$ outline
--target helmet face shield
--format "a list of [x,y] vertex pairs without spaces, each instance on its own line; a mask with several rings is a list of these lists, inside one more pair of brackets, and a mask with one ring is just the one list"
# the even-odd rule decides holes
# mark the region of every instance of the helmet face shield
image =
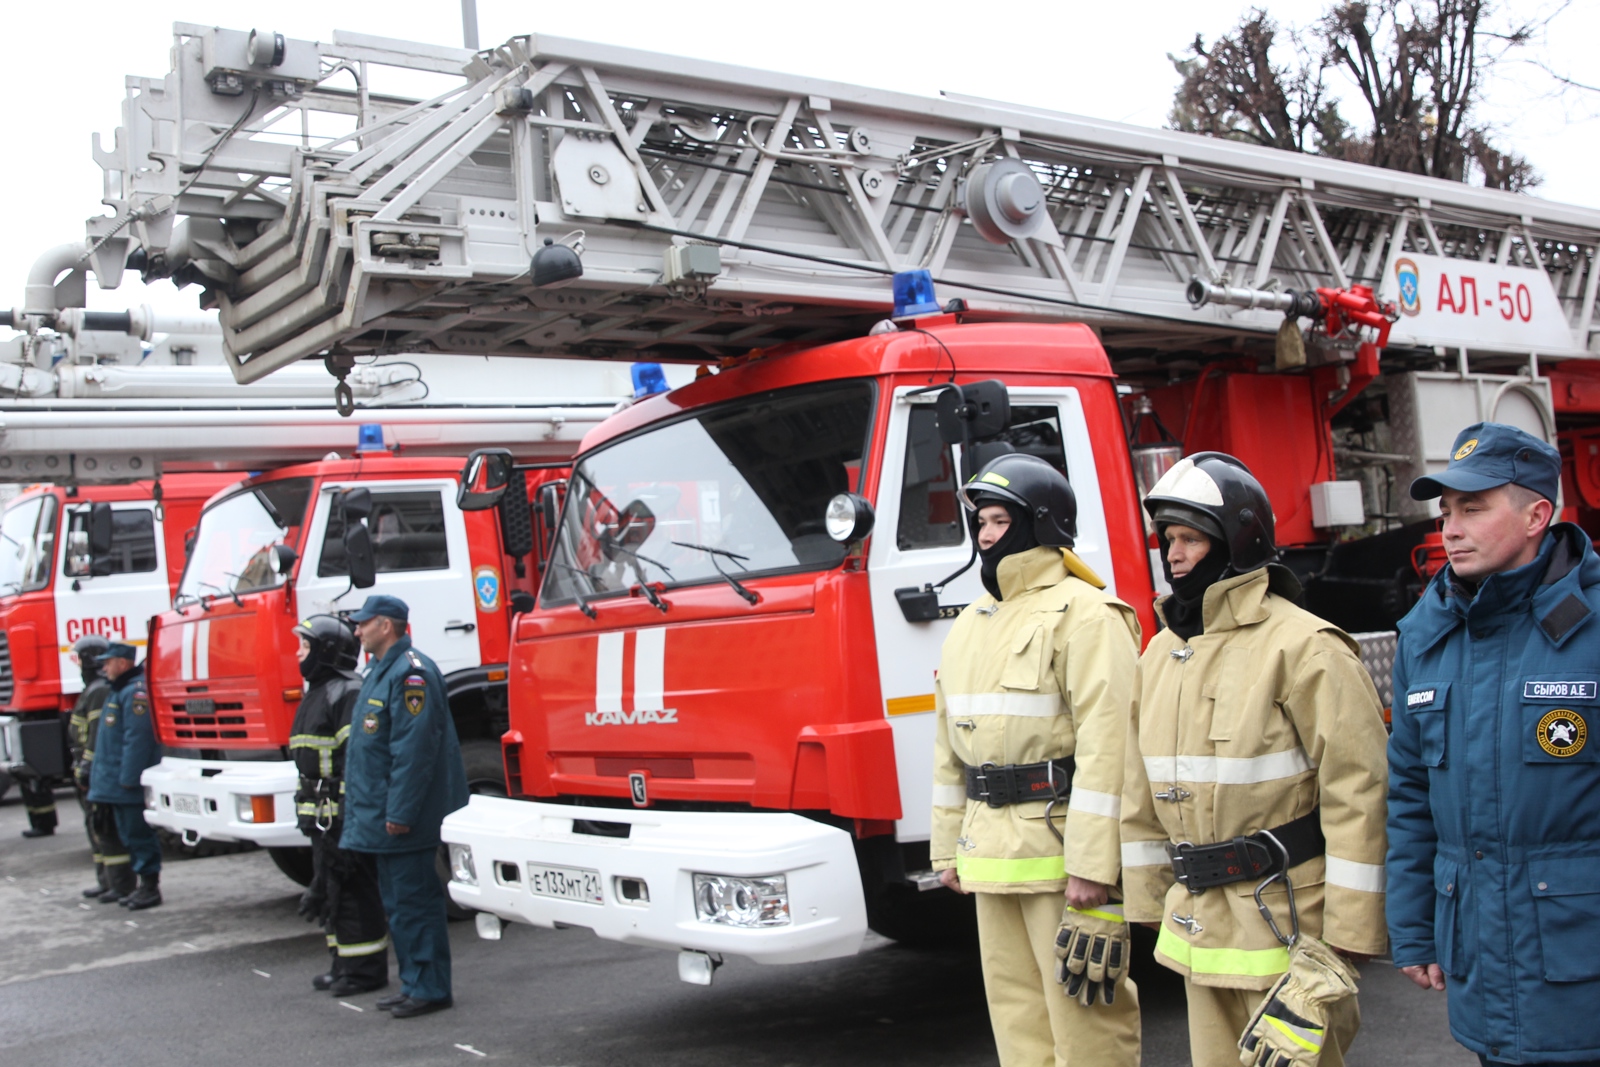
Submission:
[[353,670],[359,662],[360,645],[351,629],[343,620],[331,615],[321,614],[303,620],[293,628],[293,634],[307,641],[310,650],[301,664],[302,674],[308,678],[323,670]]
[[1191,526],[1222,542],[1228,551],[1234,573],[1245,573],[1277,560],[1273,514],[1269,498],[1260,483],[1240,460],[1224,453],[1202,452],[1180,460],[1161,477],[1143,503],[1158,529],[1175,524]]

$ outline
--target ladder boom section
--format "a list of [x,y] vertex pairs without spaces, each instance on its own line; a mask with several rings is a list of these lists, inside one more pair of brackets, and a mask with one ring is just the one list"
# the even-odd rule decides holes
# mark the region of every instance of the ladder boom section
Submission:
[[[478,53],[337,32],[329,43],[178,24],[172,71],[163,79],[132,79],[112,149],[96,148],[111,214],[89,220],[90,258],[101,286],[115,286],[129,256],[147,275],[200,283],[218,308],[234,374],[248,382],[307,355],[428,350],[474,354],[705,361],[771,345],[856,334],[891,305],[891,274],[921,268],[975,314],[1087,321],[1100,326],[1113,356],[1275,330],[1282,317],[1269,309],[1190,305],[1183,293],[1192,277],[1213,285],[1302,291],[1367,285],[1401,309],[1391,345],[1458,350],[1500,362],[1588,355],[1595,347],[1600,211],[1338,161],[953,95],[934,99],[531,34]],[[551,241],[581,254],[582,276],[560,287],[544,284],[529,262]],[[374,92],[371,76],[381,67],[418,90],[410,96]]]

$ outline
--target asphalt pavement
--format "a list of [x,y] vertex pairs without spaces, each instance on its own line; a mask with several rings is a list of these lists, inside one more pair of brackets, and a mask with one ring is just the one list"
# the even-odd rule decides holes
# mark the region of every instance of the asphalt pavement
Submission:
[[[976,955],[971,949],[910,950],[876,937],[856,958],[772,968],[730,958],[709,989],[680,983],[673,954],[606,943],[586,931],[509,927],[499,942],[480,941],[471,923],[452,924],[456,1008],[431,1016],[395,1021],[373,1007],[378,993],[341,1000],[311,990],[310,980],[327,962],[320,939],[294,913],[299,891],[262,851],[167,862],[163,877],[164,906],[138,913],[82,901],[78,891],[93,880],[75,801],[64,793],[57,799],[65,824],[52,839],[23,840],[25,817],[14,792],[0,803],[0,1063],[45,1067],[180,1067],[184,1065],[421,1065],[499,1062],[538,1067],[737,1064],[764,1067],[828,1064],[996,1065]],[[1472,1067],[1478,1061],[1449,1039],[1443,997],[1416,990],[1386,964],[1371,963],[1362,974],[1363,1030],[1347,1061],[1352,1066]],[[1144,1010],[1144,1065],[1174,1067],[1188,1063],[1182,983],[1146,959],[1137,970]]]

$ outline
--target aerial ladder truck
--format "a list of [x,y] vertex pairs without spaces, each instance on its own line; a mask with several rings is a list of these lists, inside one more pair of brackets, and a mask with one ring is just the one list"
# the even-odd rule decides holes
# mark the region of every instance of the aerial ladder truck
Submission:
[[[684,978],[709,982],[717,953],[785,963],[857,952],[867,927],[909,938],[936,927],[942,907],[928,863],[933,670],[948,618],[979,591],[954,490],[984,451],[1004,447],[1040,455],[1068,474],[1080,501],[1078,552],[1152,631],[1156,547],[1137,501],[1181,454],[1214,448],[1240,455],[1270,491],[1285,561],[1303,577],[1309,607],[1359,635],[1385,696],[1384,654],[1428,564],[1433,515],[1404,492],[1410,478],[1443,467],[1455,431],[1479,418],[1514,422],[1567,452],[1563,514],[1594,528],[1600,497],[1600,383],[1594,374],[1600,212],[1353,164],[948,94],[938,100],[531,34],[476,52],[336,32],[328,42],[180,24],[165,79],[132,79],[113,147],[97,149],[110,214],[89,219],[87,257],[101,285],[115,285],[125,266],[195,281],[219,312],[230,368],[245,383],[298,363],[412,350],[698,364],[694,383],[623,410],[589,433],[564,484],[536,602],[511,624],[509,728],[502,738],[509,798],[477,797],[447,820],[455,897],[492,937],[503,920],[584,926],[608,938],[678,950]],[[462,507],[495,507],[526,463],[490,449],[462,470]],[[377,97],[368,78],[378,66],[455,77],[430,98]]]

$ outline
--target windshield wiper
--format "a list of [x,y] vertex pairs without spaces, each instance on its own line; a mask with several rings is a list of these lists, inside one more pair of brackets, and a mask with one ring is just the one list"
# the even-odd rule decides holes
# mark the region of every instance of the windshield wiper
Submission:
[[748,570],[744,563],[749,557],[723,549],[692,543],[673,541],[674,545],[704,552],[710,556],[714,568],[722,579],[740,596],[749,604],[754,605],[760,601],[759,595],[751,591],[733,576],[722,569],[717,562],[717,557],[725,557],[731,559],[744,570]]
[[663,613],[669,611],[669,606],[647,582],[642,572],[641,562],[650,564],[660,570],[669,581],[676,581],[671,570],[661,562],[641,554],[635,550],[619,543],[614,543],[611,547],[613,551],[623,554],[631,560],[631,566],[638,580],[638,586],[653,606]]
[[[555,566],[571,573],[579,575],[586,579],[592,591],[597,588],[595,577],[587,571],[555,560]],[[597,619],[597,612],[591,605],[585,595],[574,588],[573,595],[581,611],[592,620]]]
[[[245,606],[234,589],[225,589],[209,582],[200,581],[197,584],[216,590],[220,594],[225,594],[230,596],[237,607],[243,608]],[[226,572],[228,576],[237,578],[239,576]]]

